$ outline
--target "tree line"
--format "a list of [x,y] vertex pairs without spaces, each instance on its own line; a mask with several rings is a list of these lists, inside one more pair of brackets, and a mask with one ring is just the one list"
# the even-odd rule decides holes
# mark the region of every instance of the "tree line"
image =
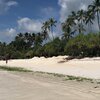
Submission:
[[[66,18],[65,22],[61,23],[62,27],[62,32],[63,32],[62,36],[55,37],[54,34],[54,28],[56,27],[57,23],[57,21],[53,18],[51,18],[43,23],[43,26],[41,27],[42,31],[38,33],[27,33],[29,32],[23,33],[19,33],[15,38],[15,39],[8,44],[0,42],[0,59],[2,59],[6,56],[12,59],[27,58],[31,58],[35,56],[41,57],[42,56],[49,57],[61,55],[67,55],[77,57],[89,57],[100,56],[100,0],[95,0],[88,6],[87,10],[84,10],[82,9],[76,12],[74,11],[73,10],[67,18]],[[99,32],[95,33],[94,33],[92,29],[91,32],[87,33],[96,20],[97,20]],[[88,29],[85,28],[88,27]]]

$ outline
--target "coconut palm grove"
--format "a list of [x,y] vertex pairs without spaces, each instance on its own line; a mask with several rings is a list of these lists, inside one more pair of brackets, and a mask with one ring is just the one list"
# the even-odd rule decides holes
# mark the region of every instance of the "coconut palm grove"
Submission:
[[[8,56],[10,60],[11,59],[18,59],[31,58],[35,56],[42,57],[40,56],[49,57],[61,55],[67,55],[75,57],[97,57],[99,56],[100,58],[100,0],[95,0],[88,6],[87,10],[84,10],[82,9],[76,12],[76,11],[71,11],[68,17],[66,15],[66,19],[64,22],[60,23],[62,31],[61,35],[55,35],[54,31],[56,28],[57,24],[59,24],[57,20],[53,18],[50,18],[42,23],[41,31],[37,33],[31,33],[27,32],[23,33],[18,33],[13,40],[9,43],[4,42],[0,42],[0,59],[2,59],[6,56]],[[96,25],[98,29],[98,31],[94,31],[94,30],[91,26],[97,22]]]

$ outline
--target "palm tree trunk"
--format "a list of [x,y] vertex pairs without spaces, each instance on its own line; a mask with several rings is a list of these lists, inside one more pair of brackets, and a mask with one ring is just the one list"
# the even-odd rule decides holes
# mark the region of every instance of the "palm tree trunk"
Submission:
[[52,25],[51,27],[51,32],[53,40],[54,40],[53,29]]
[[[48,33],[48,38],[50,42],[51,40],[50,35]],[[49,30],[49,32],[50,32],[50,31]]]
[[97,18],[98,22],[99,32],[100,30],[100,21],[99,16],[99,12],[97,12]]
[[83,31],[83,21],[81,19],[81,34]]
[[94,31],[92,29],[91,23],[89,23],[90,32]]

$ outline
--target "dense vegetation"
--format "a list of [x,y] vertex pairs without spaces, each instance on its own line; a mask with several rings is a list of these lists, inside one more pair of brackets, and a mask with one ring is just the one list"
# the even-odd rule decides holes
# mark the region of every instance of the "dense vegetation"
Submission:
[[[68,55],[78,57],[87,57],[100,56],[100,0],[94,0],[92,4],[88,6],[88,7],[87,11],[82,10],[82,9],[78,11],[77,12],[73,11],[71,13],[62,24],[62,32],[63,32],[62,36],[54,37],[53,30],[56,27],[57,21],[52,18],[51,18],[43,23],[42,30],[41,32],[37,33],[19,33],[15,38],[15,39],[8,44],[0,42],[0,58],[3,59],[6,57],[13,59],[18,58],[16,59],[23,58],[30,58],[34,56],[43,56],[48,57],[62,55]],[[91,30],[92,31],[88,32],[91,27],[94,23],[97,20],[99,32],[95,33]],[[88,27],[88,29],[85,28]]]

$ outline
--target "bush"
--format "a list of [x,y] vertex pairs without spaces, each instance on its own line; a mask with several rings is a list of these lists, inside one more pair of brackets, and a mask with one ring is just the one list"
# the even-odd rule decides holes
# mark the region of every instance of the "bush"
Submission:
[[47,43],[44,47],[44,52],[47,57],[57,56],[61,54],[62,54],[63,50],[61,43],[61,40],[59,38],[55,38],[52,42]]
[[66,45],[64,50],[67,55],[74,56],[84,56],[82,57],[90,56],[88,57],[96,56],[100,56],[100,38],[98,32],[97,34],[89,33],[91,34],[83,35],[85,34],[80,34],[73,38],[69,40],[67,44]]

